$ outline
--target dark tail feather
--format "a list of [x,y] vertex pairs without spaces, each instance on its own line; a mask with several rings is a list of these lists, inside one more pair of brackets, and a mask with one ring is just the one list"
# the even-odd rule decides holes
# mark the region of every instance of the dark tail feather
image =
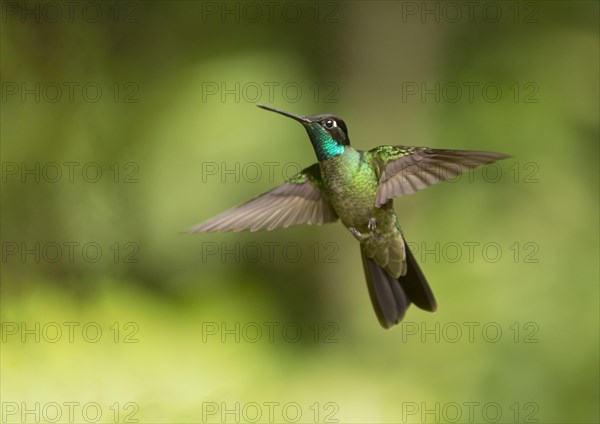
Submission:
[[406,275],[401,277],[397,281],[371,259],[367,257],[361,248],[362,260],[370,296],[374,310],[382,327],[389,328],[398,323],[402,320],[411,302],[416,304],[419,308],[433,312],[437,307],[434,296],[424,276],[407,246],[406,246],[408,270]]
[[427,281],[407,244],[405,245],[405,249],[407,257],[407,274],[399,278],[400,284],[405,291],[408,297],[415,305],[421,309],[432,312],[435,312],[437,308],[437,304],[432,291]]
[[371,300],[374,309],[380,323],[384,328],[388,328],[400,322],[404,315],[410,303],[404,291],[398,282],[371,259],[367,257],[361,249],[364,270]]

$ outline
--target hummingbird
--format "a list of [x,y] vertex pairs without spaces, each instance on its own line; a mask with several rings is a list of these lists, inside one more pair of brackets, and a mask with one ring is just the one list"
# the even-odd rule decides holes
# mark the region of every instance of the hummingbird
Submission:
[[505,154],[481,151],[440,149],[399,145],[382,145],[366,151],[351,148],[347,124],[340,118],[331,114],[297,115],[264,105],[256,106],[286,116],[302,124],[307,132],[318,162],[306,168],[282,184],[240,205],[225,211],[189,229],[192,233],[223,231],[248,231],[270,230],[302,224],[324,224],[336,222],[338,218],[359,243],[365,277],[372,305],[381,326],[386,329],[400,323],[411,303],[426,311],[436,312],[437,304],[431,288],[408,246],[393,206],[393,198],[409,195],[434,184],[457,177],[462,172],[509,157]]

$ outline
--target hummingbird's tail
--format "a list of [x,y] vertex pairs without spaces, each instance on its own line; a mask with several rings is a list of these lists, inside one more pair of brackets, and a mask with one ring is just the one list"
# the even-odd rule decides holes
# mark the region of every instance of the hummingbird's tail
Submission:
[[368,258],[361,246],[361,255],[371,301],[379,321],[384,328],[389,328],[402,320],[411,302],[422,309],[433,312],[438,308],[431,289],[409,248],[405,245],[407,264],[407,273],[397,279],[391,276],[372,259]]

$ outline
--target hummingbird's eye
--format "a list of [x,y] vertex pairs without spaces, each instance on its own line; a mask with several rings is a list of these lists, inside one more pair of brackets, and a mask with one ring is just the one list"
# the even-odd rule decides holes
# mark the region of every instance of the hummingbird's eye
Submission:
[[337,122],[334,120],[329,119],[324,122],[324,127],[327,129],[332,129],[335,127],[337,127]]

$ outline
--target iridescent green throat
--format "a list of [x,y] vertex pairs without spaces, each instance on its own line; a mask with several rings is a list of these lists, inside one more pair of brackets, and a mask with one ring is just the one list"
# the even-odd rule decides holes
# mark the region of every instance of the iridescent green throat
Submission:
[[330,159],[344,152],[344,146],[337,143],[330,134],[318,125],[317,128],[306,128],[317,157],[319,161]]

